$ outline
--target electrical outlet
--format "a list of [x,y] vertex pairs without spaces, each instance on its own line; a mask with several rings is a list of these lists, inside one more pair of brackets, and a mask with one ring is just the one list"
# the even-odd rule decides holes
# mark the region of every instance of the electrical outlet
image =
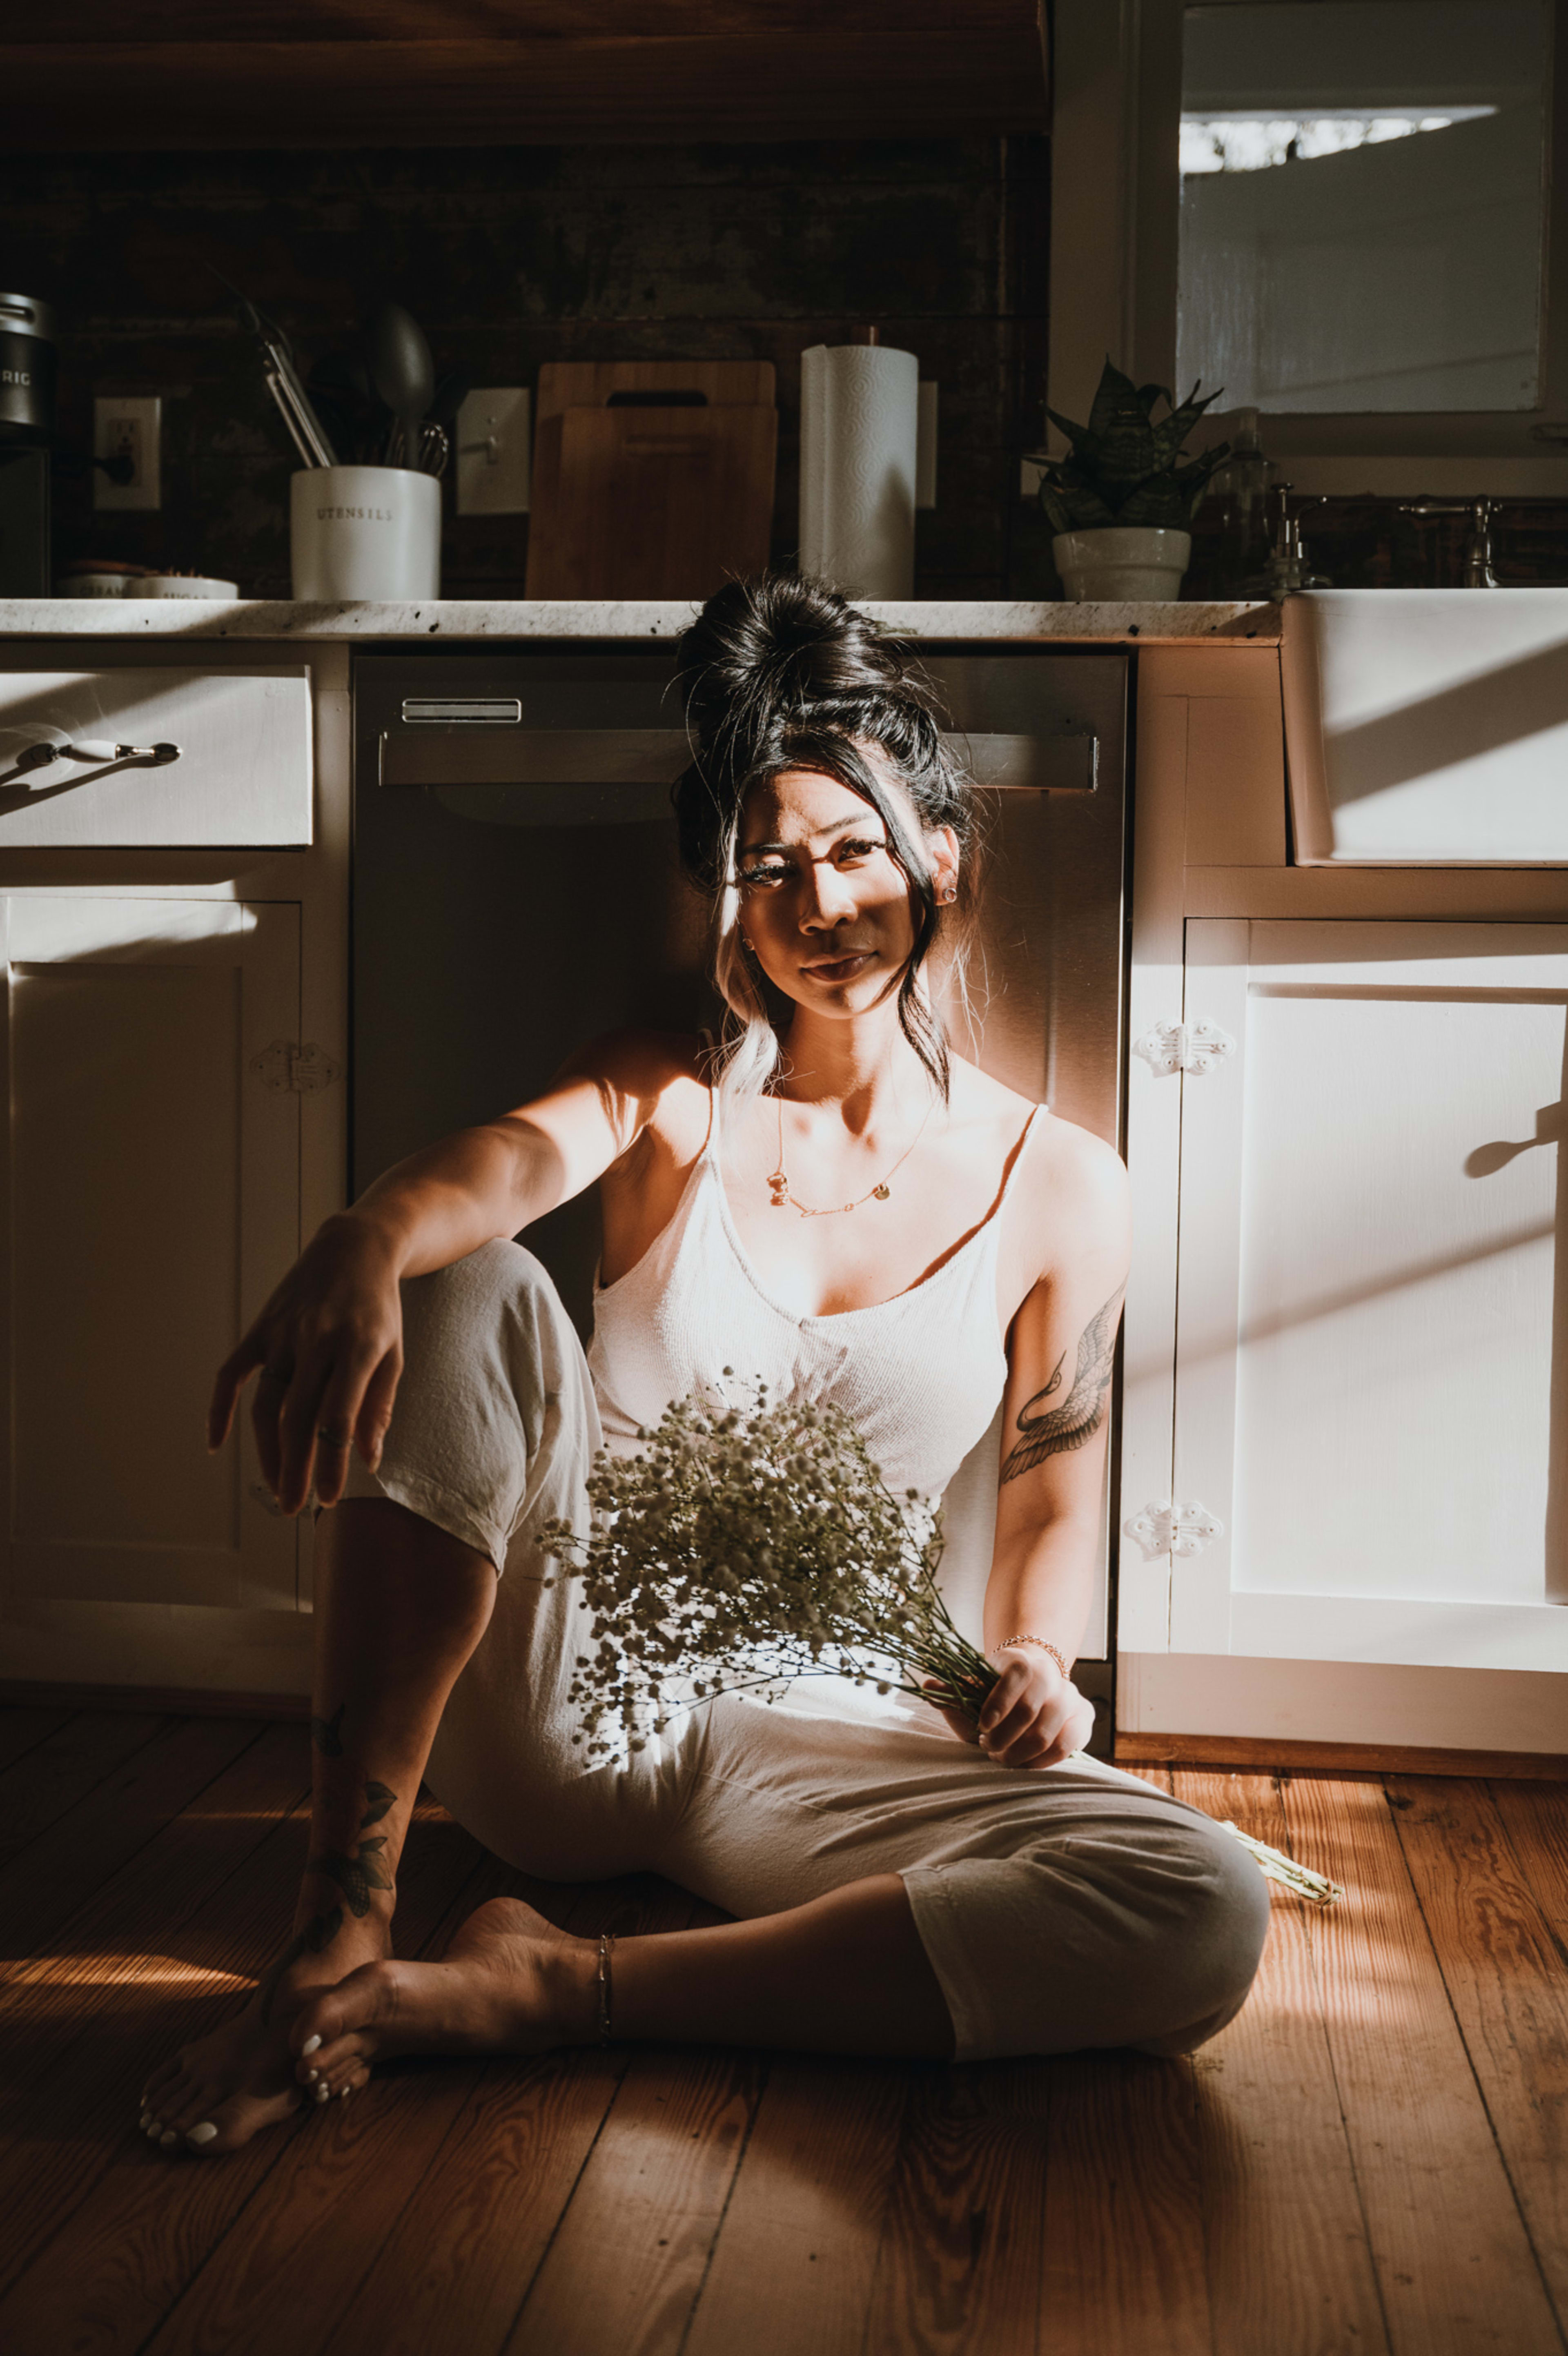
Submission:
[[94,452],[96,458],[130,461],[130,478],[115,482],[101,465],[93,469],[93,507],[99,510],[155,509],[161,506],[161,401],[160,397],[97,396],[94,402],[95,429]]
[[525,388],[475,388],[465,397],[456,416],[456,512],[461,515],[528,513],[531,503],[530,423],[531,395]]

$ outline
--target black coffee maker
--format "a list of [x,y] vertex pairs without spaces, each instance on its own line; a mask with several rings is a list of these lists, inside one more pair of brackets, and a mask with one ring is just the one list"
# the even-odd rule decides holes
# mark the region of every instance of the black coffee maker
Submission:
[[32,297],[0,293],[0,597],[39,597],[50,594],[50,473],[55,410],[55,349],[53,316],[48,305]]

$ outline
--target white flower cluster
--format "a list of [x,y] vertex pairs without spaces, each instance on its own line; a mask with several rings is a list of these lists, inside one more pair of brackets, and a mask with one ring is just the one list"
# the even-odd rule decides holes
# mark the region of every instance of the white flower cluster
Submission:
[[844,1674],[976,1716],[997,1672],[955,1629],[934,1581],[941,1541],[937,1514],[911,1489],[901,1501],[889,1492],[854,1426],[838,1408],[770,1400],[759,1382],[743,1408],[695,1395],[670,1407],[637,1456],[598,1455],[587,1486],[596,1521],[586,1536],[559,1519],[542,1526],[542,1546],[583,1580],[596,1653],[578,1655],[569,1699],[584,1705],[590,1756],[608,1756],[620,1746],[604,1730],[617,1721],[628,1749],[638,1750],[677,1712],[729,1689],[778,1687],[801,1674]]

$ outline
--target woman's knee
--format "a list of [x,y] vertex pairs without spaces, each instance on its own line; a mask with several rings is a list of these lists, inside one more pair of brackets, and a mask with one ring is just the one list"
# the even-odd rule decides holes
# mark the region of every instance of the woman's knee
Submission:
[[1270,1909],[1267,1882],[1241,1844],[1220,1825],[1194,1823],[1178,1827],[1171,1863],[1180,1871],[1179,1894],[1170,1905],[1172,1919],[1161,1945],[1161,2008],[1166,2019],[1154,2034],[1133,2040],[1143,2051],[1167,2055],[1190,2051],[1206,2041],[1239,2012],[1253,1983],[1267,1934]]

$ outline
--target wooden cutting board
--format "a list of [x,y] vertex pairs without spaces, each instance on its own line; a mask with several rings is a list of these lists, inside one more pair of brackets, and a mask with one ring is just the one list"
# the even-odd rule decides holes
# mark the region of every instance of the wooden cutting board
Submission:
[[[529,597],[703,599],[730,577],[763,569],[768,562],[777,446],[772,365],[766,362],[548,363],[541,371],[526,587]],[[607,406],[610,395],[700,394],[701,404]]]

